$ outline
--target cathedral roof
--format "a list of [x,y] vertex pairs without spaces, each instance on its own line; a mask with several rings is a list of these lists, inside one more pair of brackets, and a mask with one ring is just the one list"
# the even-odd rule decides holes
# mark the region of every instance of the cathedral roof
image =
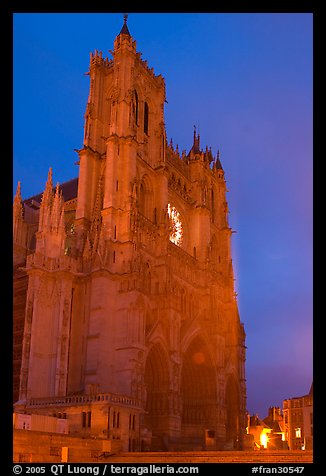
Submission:
[[[78,185],[78,177],[75,178],[61,184],[59,188],[62,192],[63,198],[65,202],[77,197]],[[28,198],[23,201],[25,205],[31,205],[33,200],[35,202],[41,203],[42,199],[43,192]],[[55,192],[55,187],[53,187],[53,192]]]

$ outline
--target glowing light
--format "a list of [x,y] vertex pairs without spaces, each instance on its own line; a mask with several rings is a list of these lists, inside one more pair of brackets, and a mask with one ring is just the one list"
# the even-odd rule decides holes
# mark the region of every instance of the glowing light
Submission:
[[265,433],[261,433],[260,438],[260,442],[261,446],[264,446],[262,447],[267,448],[268,438],[267,434]]
[[295,428],[295,432],[296,438],[301,438],[301,428]]
[[182,223],[180,219],[180,215],[176,208],[171,206],[172,205],[168,204],[168,215],[170,219],[170,234],[169,238],[171,242],[179,246],[181,245],[183,236],[183,232]]

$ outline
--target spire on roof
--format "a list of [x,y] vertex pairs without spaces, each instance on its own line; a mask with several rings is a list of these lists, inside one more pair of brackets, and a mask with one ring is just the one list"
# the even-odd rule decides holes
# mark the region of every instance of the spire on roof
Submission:
[[200,152],[200,137],[199,132],[197,135],[196,132],[196,127],[194,124],[193,146],[192,144],[192,147],[189,153],[190,155],[191,151],[193,154],[199,154]]
[[223,169],[220,159],[220,150],[218,150],[217,153],[215,162],[215,166],[216,170],[223,170]]
[[127,25],[128,14],[124,14],[124,23],[121,30],[119,34],[123,34],[126,35],[131,36],[129,31]]

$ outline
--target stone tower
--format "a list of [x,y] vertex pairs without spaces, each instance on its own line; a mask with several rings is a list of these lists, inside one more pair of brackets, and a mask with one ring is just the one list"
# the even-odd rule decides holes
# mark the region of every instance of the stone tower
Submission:
[[195,130],[191,150],[181,152],[166,140],[164,118],[165,84],[162,75],[156,76],[136,50],[136,42],[130,35],[125,17],[124,25],[114,42],[113,59],[109,60],[96,51],[90,58],[90,90],[86,109],[83,147],[79,150],[79,179],[54,187],[50,168],[44,194],[22,201],[20,185],[15,198],[14,249],[17,263],[25,260],[24,268],[29,280],[26,295],[25,322],[21,353],[20,393],[16,409],[37,413],[66,415],[72,432],[122,440],[123,449],[135,450],[143,448],[190,449],[196,447],[218,449],[241,441],[245,425],[246,396],[245,377],[245,332],[238,315],[230,245],[232,232],[228,224],[225,180],[219,154],[214,157],[210,149],[201,150],[199,134]]

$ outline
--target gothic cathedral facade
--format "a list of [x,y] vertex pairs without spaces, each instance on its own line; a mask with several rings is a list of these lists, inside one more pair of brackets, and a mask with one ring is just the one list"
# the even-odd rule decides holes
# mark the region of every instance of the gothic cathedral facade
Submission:
[[84,142],[79,154],[79,177],[69,182],[54,186],[50,169],[43,194],[23,201],[19,184],[14,202],[14,328],[17,332],[17,347],[19,394],[15,406],[17,411],[61,416],[68,419],[70,433],[121,440],[123,450],[203,448],[221,449],[241,441],[246,426],[245,333],[238,312],[230,247],[232,230],[229,226],[224,172],[218,155],[214,157],[210,149],[201,150],[199,136],[195,130],[191,150],[181,152],[166,140],[164,117],[165,83],[162,75],[156,76],[141,57],[125,22],[114,42],[113,60],[109,60],[96,51],[90,57],[90,87],[85,116]]

